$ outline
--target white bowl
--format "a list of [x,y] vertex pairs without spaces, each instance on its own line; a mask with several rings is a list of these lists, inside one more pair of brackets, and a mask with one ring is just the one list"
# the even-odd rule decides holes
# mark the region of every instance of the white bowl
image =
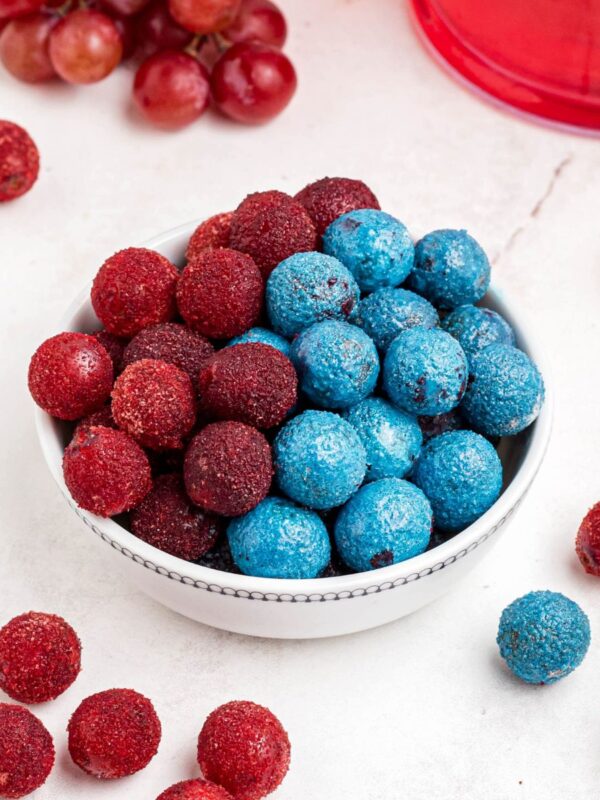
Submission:
[[[36,424],[41,445],[48,467],[70,506],[95,536],[90,539],[110,545],[116,567],[123,567],[127,578],[160,603],[188,617],[215,627],[249,635],[278,638],[314,638],[345,634],[381,625],[406,615],[438,598],[474,567],[489,550],[524,498],[543,460],[551,431],[552,399],[548,384],[548,369],[542,353],[525,329],[521,315],[515,315],[513,304],[507,305],[495,288],[488,293],[485,304],[501,312],[514,327],[519,344],[538,364],[546,380],[546,400],[539,418],[526,432],[502,443],[500,450],[505,472],[505,488],[497,502],[476,522],[448,541],[418,556],[403,562],[369,572],[310,580],[266,579],[222,572],[175,558],[143,542],[111,519],[100,518],[77,507],[66,488],[62,473],[62,457],[67,438],[67,427],[36,407]],[[59,330],[92,331],[100,327],[90,302],[89,284],[72,303]],[[144,245],[160,252],[175,263],[182,263],[186,244],[197,223],[188,223],[153,239]]]

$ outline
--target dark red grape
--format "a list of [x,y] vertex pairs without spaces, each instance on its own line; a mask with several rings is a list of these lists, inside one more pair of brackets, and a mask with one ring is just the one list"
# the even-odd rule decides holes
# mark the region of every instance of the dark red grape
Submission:
[[42,7],[44,0],[0,0],[0,20],[9,19],[30,14],[37,11]]
[[168,0],[169,10],[171,14],[180,25],[194,33],[203,34],[218,32],[232,24],[240,6],[240,0]]
[[0,35],[0,59],[5,67],[13,76],[22,81],[32,83],[42,82],[51,79],[56,73],[50,59],[48,48],[49,36],[56,20],[47,15],[38,13],[10,21]]
[[104,10],[111,14],[115,13],[122,16],[129,16],[139,13],[147,4],[149,0],[102,0],[102,5]]
[[239,12],[232,25],[223,31],[223,36],[234,43],[242,43],[255,41],[281,48],[285,43],[287,36],[287,26],[285,18],[280,9],[271,0],[242,0]]
[[57,73],[67,82],[78,84],[92,83],[103,79],[117,66],[122,57],[123,47],[119,31],[110,17],[98,11],[82,8],[71,12],[59,22],[51,32],[49,47],[51,61]]
[[170,14],[165,3],[160,0],[153,0],[136,18],[136,34],[137,46],[141,55],[146,57],[163,50],[184,48],[191,40],[192,34],[177,23]]
[[211,78],[211,85],[213,97],[218,108],[226,115],[238,121],[246,123],[259,123],[267,120],[281,112],[288,104],[296,90],[297,82],[295,70],[289,59],[277,48],[257,43],[234,44],[224,53],[215,66]]
[[134,84],[134,98],[139,110],[154,124],[165,129],[176,129],[186,126],[201,116],[208,106],[210,93],[209,75],[205,67],[190,55],[176,51],[165,51],[153,55],[140,66],[136,74]]
[[119,33],[121,40],[123,49],[122,56],[123,61],[131,57],[135,51],[137,43],[135,21],[133,17],[120,15],[112,12],[111,17],[113,22]]

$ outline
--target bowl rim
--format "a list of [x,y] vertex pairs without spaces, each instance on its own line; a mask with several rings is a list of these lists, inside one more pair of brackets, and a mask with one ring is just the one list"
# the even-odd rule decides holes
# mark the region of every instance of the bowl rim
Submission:
[[[47,466],[69,505],[86,525],[104,541],[130,560],[164,577],[199,589],[252,600],[268,600],[295,602],[309,602],[347,599],[397,588],[438,572],[471,553],[498,531],[523,500],[541,465],[550,439],[553,413],[553,397],[549,366],[513,299],[508,302],[504,291],[495,283],[488,294],[502,309],[528,353],[540,368],[545,383],[545,402],[537,419],[533,424],[523,460],[509,485],[495,503],[475,522],[445,542],[410,559],[371,571],[311,579],[273,579],[226,572],[183,560],[165,553],[136,537],[112,519],[101,518],[76,506],[65,484],[62,473],[63,446],[54,428],[54,419],[34,404],[36,430]],[[144,242],[141,246],[157,250],[175,240],[188,238],[201,220],[194,220],[166,231]],[[90,280],[69,305],[60,322],[61,330],[75,330],[74,317],[90,304]]]

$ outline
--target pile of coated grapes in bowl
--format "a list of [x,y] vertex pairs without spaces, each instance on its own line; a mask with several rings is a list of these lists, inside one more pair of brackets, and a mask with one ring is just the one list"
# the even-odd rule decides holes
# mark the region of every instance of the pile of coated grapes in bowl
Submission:
[[133,100],[140,113],[153,124],[166,129],[179,129],[197,120],[212,103],[225,116],[242,123],[261,123],[280,113],[292,98],[297,82],[294,67],[282,50],[287,34],[286,21],[278,7],[269,0],[78,0],[0,0],[0,60],[8,72],[20,81],[36,84],[59,78],[70,84],[90,84],[104,79],[122,62],[130,60],[136,69],[133,87]]
[[326,178],[306,186],[294,197],[275,190],[250,194],[234,212],[219,214],[200,224],[191,237],[182,269],[154,250],[132,247],[114,254],[100,268],[91,287],[91,302],[102,329],[93,333],[65,332],[46,340],[32,356],[28,386],[36,403],[54,418],[77,423],[69,432],[62,466],[66,485],[78,507],[103,517],[114,517],[140,539],[178,558],[259,577],[298,579],[372,570],[407,560],[469,526],[490,508],[500,495],[505,477],[497,449],[500,439],[522,433],[537,417],[545,397],[542,376],[527,354],[517,347],[512,327],[499,313],[480,305],[490,282],[490,264],[480,245],[464,230],[435,230],[414,243],[403,222],[380,210],[376,197],[363,182],[344,178]]

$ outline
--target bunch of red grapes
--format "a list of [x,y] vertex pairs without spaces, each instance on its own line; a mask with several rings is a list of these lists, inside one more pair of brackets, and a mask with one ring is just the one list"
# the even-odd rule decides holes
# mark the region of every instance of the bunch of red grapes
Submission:
[[133,90],[134,102],[146,118],[157,126],[173,130],[190,124],[205,112],[211,101],[226,116],[243,123],[261,123],[281,112],[294,94],[297,81],[293,65],[281,50],[287,35],[286,21],[280,9],[270,0],[0,0],[0,59],[7,70],[18,79],[30,83],[38,83],[58,77],[72,84],[87,84],[102,80],[127,58],[137,61]]

